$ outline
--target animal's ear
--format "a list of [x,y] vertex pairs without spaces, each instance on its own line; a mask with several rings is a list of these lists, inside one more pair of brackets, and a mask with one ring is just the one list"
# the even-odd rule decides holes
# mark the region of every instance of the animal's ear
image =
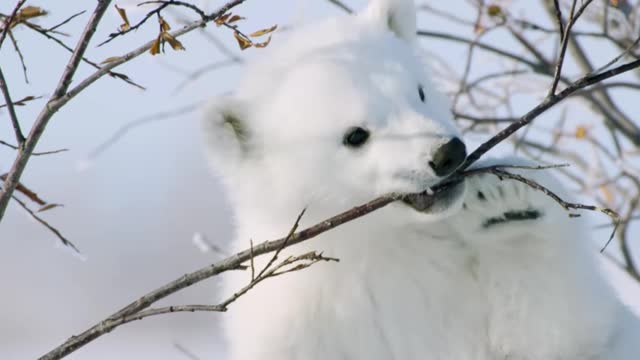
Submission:
[[381,26],[386,27],[400,38],[412,43],[416,40],[416,12],[414,0],[370,0],[369,4],[362,14],[365,17]]
[[222,96],[210,100],[204,109],[203,128],[204,137],[207,152],[210,159],[215,167],[223,167],[232,166],[244,160],[250,154],[250,132],[248,128],[248,110],[246,101],[239,99],[234,96]]

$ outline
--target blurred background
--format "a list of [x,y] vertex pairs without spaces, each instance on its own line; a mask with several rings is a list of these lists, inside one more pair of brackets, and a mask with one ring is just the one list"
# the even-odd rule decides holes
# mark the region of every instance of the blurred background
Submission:
[[[0,280],[4,284],[0,304],[0,359],[33,359],[154,288],[225,256],[225,246],[232,233],[231,216],[222,187],[209,172],[202,152],[197,105],[207,98],[233,90],[247,60],[260,56],[261,49],[240,50],[231,30],[213,25],[180,38],[186,50],[141,56],[116,69],[147,89],[141,90],[118,79],[104,77],[79,95],[53,117],[36,151],[70,149],[64,152],[32,158],[21,181],[48,202],[65,205],[39,214],[81,250],[80,256],[61,244],[56,237],[14,202],[0,225]],[[471,148],[537,104],[545,95],[551,79],[543,59],[553,60],[559,46],[555,24],[545,7],[551,1],[474,1],[420,2],[419,14],[420,42],[442,88],[452,96],[454,108]],[[640,174],[634,128],[617,129],[613,124],[638,123],[640,85],[637,71],[609,81],[614,84],[562,104],[537,120],[535,126],[496,149],[493,154],[517,152],[545,163],[572,163],[563,175],[582,201],[614,208],[626,216],[623,228],[603,257],[603,265],[626,302],[640,309],[640,291],[634,266],[638,229],[634,222],[635,198],[640,194],[636,174]],[[216,323],[220,313],[190,313],[160,316],[125,325],[71,355],[69,359],[199,359],[224,357],[224,350]],[[2,46],[0,62],[14,99],[43,96],[16,108],[23,128],[27,131],[57,83],[70,53],[26,25],[20,25],[11,30],[27,67],[28,84],[18,55],[9,39]],[[583,49],[594,71],[626,49],[622,62],[637,55],[634,42],[640,30],[637,2],[619,0],[618,7],[608,7],[609,1],[595,1],[578,25],[580,43],[570,50],[566,68],[567,82],[587,72],[577,47]],[[328,0],[249,0],[231,12],[247,18],[238,24],[246,33],[278,24],[274,44],[291,29],[330,15],[345,16],[343,8]],[[138,30],[96,48],[123,22],[115,8],[106,14],[85,57],[97,63],[135,49],[158,35],[155,17]],[[53,34],[73,48],[93,8],[93,3],[29,1],[27,5],[42,7],[48,14],[29,21],[46,29],[85,9],[84,13],[58,29],[62,34]],[[216,292],[215,278],[190,287],[160,304],[209,303]],[[589,214],[594,224],[594,250],[604,245],[611,231],[610,220],[601,214]],[[197,18],[194,13],[172,7],[161,13],[174,29]],[[136,7],[140,1],[116,1],[134,25],[154,6]],[[0,140],[11,143],[14,135],[4,107],[0,111]],[[0,145],[0,175],[9,170],[16,152],[12,148]],[[213,11],[226,1],[193,1],[204,10]],[[74,79],[89,76],[95,69],[83,63]],[[16,2],[6,1],[0,4],[0,14],[10,14]],[[361,9],[367,1],[344,1],[349,8]],[[490,49],[502,49],[527,61],[505,56]],[[538,58],[526,43],[540,51]]]

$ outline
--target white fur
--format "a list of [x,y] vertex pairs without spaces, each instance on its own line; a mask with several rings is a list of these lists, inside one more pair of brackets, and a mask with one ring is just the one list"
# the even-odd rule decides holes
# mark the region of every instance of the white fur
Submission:
[[[399,202],[284,251],[280,258],[313,250],[341,259],[339,263],[319,263],[306,270],[267,280],[234,303],[224,321],[233,360],[405,359],[410,360],[636,360],[640,350],[635,321],[613,294],[596,268],[585,228],[543,194],[514,181],[483,175],[466,180],[466,194],[439,213],[423,214]],[[279,34],[265,54],[248,68],[245,79],[234,96],[215,99],[210,106],[205,125],[211,160],[228,188],[238,227],[232,250],[243,250],[253,241],[278,238],[287,233],[300,210],[309,207],[299,226],[305,227],[385,193],[420,191],[440,181],[428,166],[436,149],[457,133],[445,98],[432,87],[414,48],[415,12],[410,0],[374,0],[363,13],[354,17],[334,18],[307,28],[294,31],[285,42]],[[362,148],[352,149],[342,145],[343,134],[353,125],[370,129],[371,138]],[[538,219],[483,226],[486,220],[513,211],[536,210],[543,215]],[[240,272],[225,276],[224,297],[248,284],[250,273]],[[548,171],[530,172],[525,175],[546,184],[551,180]],[[426,105],[418,97],[418,83],[425,89]],[[262,267],[269,257],[257,258],[256,267]]]

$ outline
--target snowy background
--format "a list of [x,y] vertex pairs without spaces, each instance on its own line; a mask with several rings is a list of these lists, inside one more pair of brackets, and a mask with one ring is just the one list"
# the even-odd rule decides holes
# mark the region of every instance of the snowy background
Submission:
[[[220,258],[221,254],[201,252],[192,242],[194,233],[201,232],[211,242],[223,247],[231,233],[229,209],[219,183],[209,175],[202,153],[197,112],[153,122],[132,130],[98,157],[90,159],[88,154],[124,124],[149,114],[170,110],[232,90],[243,69],[239,65],[209,73],[176,92],[176,86],[184,80],[185,74],[221,58],[221,54],[196,31],[180,39],[188,50],[153,57],[146,54],[118,69],[149,89],[141,91],[114,79],[105,77],[64,107],[52,120],[39,145],[39,151],[69,148],[69,152],[32,158],[22,181],[49,202],[63,203],[64,207],[48,211],[43,216],[81,249],[82,258],[59,246],[52,235],[15,205],[11,205],[0,227],[0,280],[4,287],[0,301],[0,359],[33,359],[150,290]],[[216,321],[221,314],[191,313],[161,316],[123,326],[73,354],[69,359],[191,359],[184,349],[202,359],[220,358],[222,347]],[[30,95],[50,96],[69,55],[51,42],[27,29],[16,29],[15,33],[25,56],[31,82],[25,86],[18,60],[7,40],[0,54],[0,62],[15,99]],[[250,31],[274,25],[294,26],[340,12],[324,0],[272,0],[268,1],[248,1],[235,11],[249,19],[241,27]],[[157,30],[155,21],[138,31],[99,48],[91,46],[86,56],[97,62],[126,52],[153,38]],[[53,25],[80,10],[92,10],[87,2],[57,1],[28,4],[42,6],[51,11],[50,16],[37,20],[44,25]],[[162,304],[207,303],[216,291],[216,280],[209,280],[165,300]],[[460,69],[463,65],[465,48],[441,42],[422,42],[428,51],[446,54],[451,66]],[[609,266],[614,282],[630,303],[640,304],[640,288],[619,271]],[[95,37],[94,46],[122,23],[115,10],[108,12]],[[28,129],[44,101],[39,100],[17,109],[24,129]],[[259,56],[259,48],[239,53],[229,30],[209,29],[242,57]],[[66,42],[73,45],[87,18],[86,14],[61,29],[71,35]],[[0,174],[8,171],[14,155],[13,150],[0,146]],[[13,135],[5,112],[0,112],[0,139],[10,141]],[[449,8],[464,16],[469,4],[462,0],[449,2]],[[440,24],[421,17],[421,27],[437,29]],[[82,66],[76,78],[82,78],[93,72],[89,66]],[[0,12],[8,13],[14,2],[4,1],[0,6]],[[225,1],[209,1],[207,7],[214,10]],[[350,6],[360,8],[365,1],[349,1]],[[129,11],[133,23],[142,13]]]

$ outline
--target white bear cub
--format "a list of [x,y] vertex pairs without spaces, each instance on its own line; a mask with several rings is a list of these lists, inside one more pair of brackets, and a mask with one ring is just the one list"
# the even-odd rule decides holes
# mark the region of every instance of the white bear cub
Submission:
[[[396,203],[284,251],[280,258],[315,250],[340,259],[340,263],[319,263],[308,269],[264,281],[234,303],[223,321],[233,360],[634,360],[640,359],[640,335],[628,310],[618,301],[598,271],[586,228],[543,194],[514,181],[477,175],[441,194],[430,208],[418,197]],[[415,193],[431,187],[453,172],[466,158],[466,150],[453,121],[446,99],[432,87],[415,45],[415,9],[411,0],[373,0],[363,13],[332,19],[276,37],[272,46],[248,70],[235,95],[214,99],[206,116],[205,129],[210,159],[228,189],[237,227],[232,250],[248,249],[250,242],[284,237],[303,208],[307,208],[301,228],[390,192]],[[225,275],[224,297],[249,283],[249,271]],[[547,171],[523,171],[524,175],[561,192]],[[516,159],[501,159],[502,164],[522,163]],[[270,256],[256,258],[258,269]]]

